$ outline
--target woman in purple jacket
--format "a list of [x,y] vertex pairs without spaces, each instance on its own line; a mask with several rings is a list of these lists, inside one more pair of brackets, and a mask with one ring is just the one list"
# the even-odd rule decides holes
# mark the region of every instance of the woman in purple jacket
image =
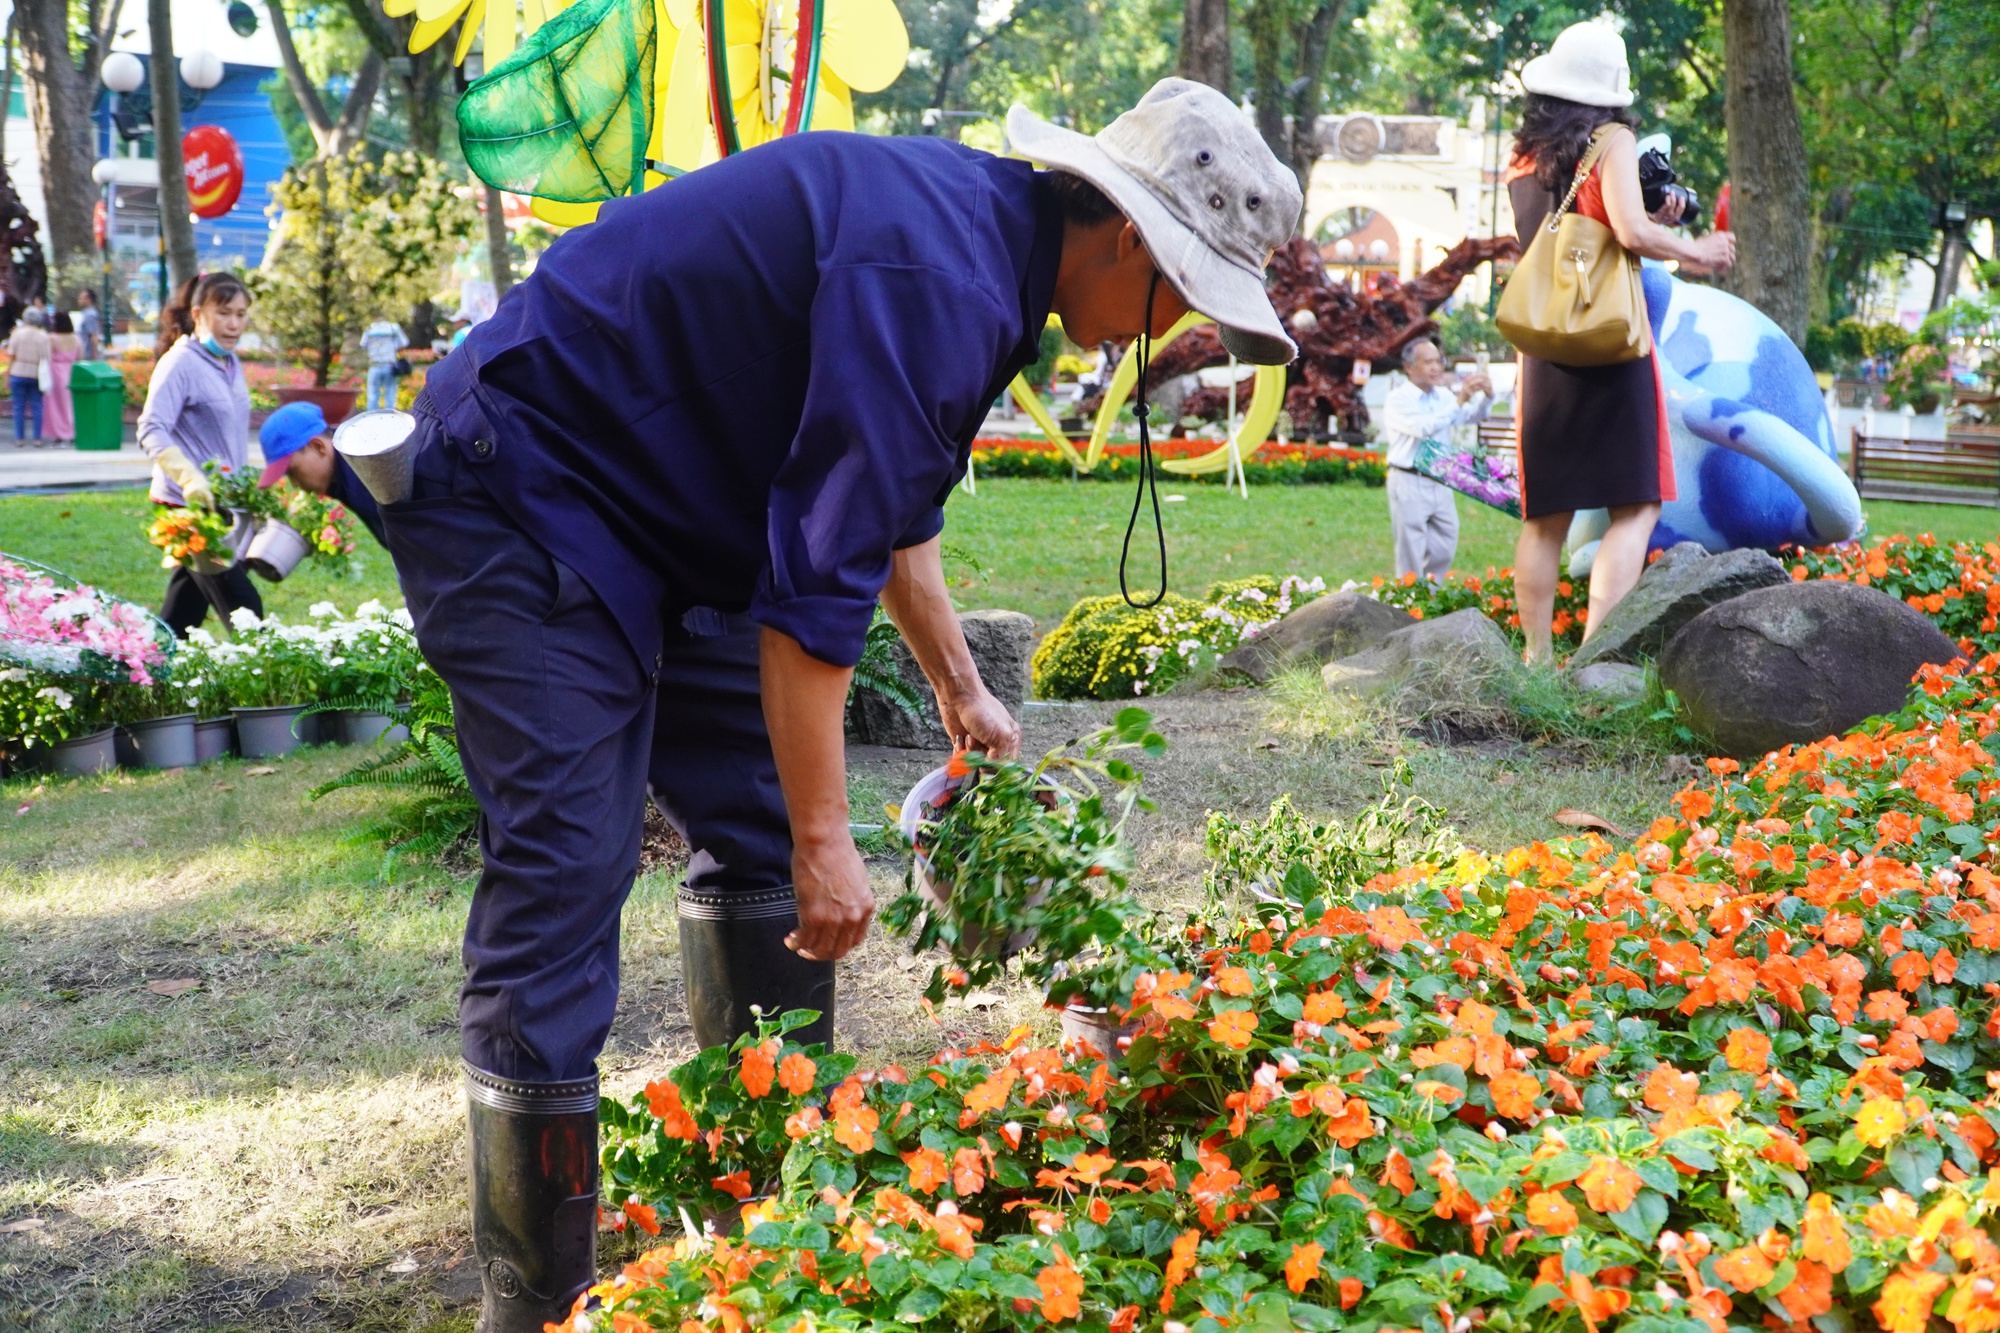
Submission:
[[[234,350],[247,328],[250,297],[242,282],[230,273],[209,273],[187,281],[163,311],[158,355],[138,424],[138,442],[155,463],[149,496],[160,505],[213,508],[215,498],[201,465],[214,460],[226,471],[248,466],[249,396],[244,372]],[[168,584],[160,615],[179,636],[201,623],[211,605],[224,620],[240,606],[262,616],[263,601],[240,562],[221,574],[200,574],[177,566]]]

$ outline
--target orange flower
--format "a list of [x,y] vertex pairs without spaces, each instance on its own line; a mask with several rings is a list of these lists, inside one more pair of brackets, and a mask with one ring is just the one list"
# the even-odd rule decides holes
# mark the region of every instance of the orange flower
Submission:
[[1885,1147],[1900,1134],[1907,1124],[1907,1115],[1902,1104],[1891,1098],[1877,1096],[1865,1102],[1855,1119],[1855,1135],[1866,1145],[1877,1148]]
[[1526,1211],[1529,1223],[1542,1228],[1552,1236],[1564,1236],[1576,1229],[1580,1221],[1578,1213],[1560,1191],[1545,1191],[1531,1197]]
[[1234,1011],[1220,1015],[1207,1025],[1208,1035],[1218,1043],[1234,1050],[1244,1050],[1250,1045],[1258,1025],[1257,1015],[1249,1011]]
[[1540,1081],[1527,1072],[1510,1070],[1499,1074],[1490,1079],[1488,1089],[1496,1111],[1507,1119],[1524,1120],[1533,1114],[1536,1100],[1543,1090]]
[[848,1105],[843,1107],[836,1113],[834,1139],[856,1154],[869,1150],[873,1145],[873,1135],[879,1124],[879,1115],[874,1109],[863,1106]]
[[816,1072],[815,1062],[801,1052],[794,1052],[785,1056],[778,1066],[778,1083],[788,1092],[796,1096],[803,1095],[812,1089]]
[[1321,1245],[1311,1242],[1296,1246],[1283,1267],[1287,1287],[1294,1294],[1302,1293],[1307,1284],[1318,1276],[1321,1261],[1325,1252]]
[[1059,1263],[1043,1269],[1037,1276],[1036,1283],[1041,1292],[1041,1311],[1044,1318],[1052,1323],[1077,1317],[1080,1313],[1080,1299],[1084,1285],[1083,1280],[1058,1249]]
[[667,1137],[691,1141],[698,1136],[698,1130],[692,1118],[684,1108],[677,1085],[669,1079],[662,1079],[646,1084],[644,1092],[651,1113],[662,1122],[662,1131]]
[[622,1205],[622,1211],[634,1224],[649,1234],[658,1235],[660,1231],[656,1209],[628,1198]]
[[1238,997],[1250,996],[1253,989],[1251,974],[1242,967],[1231,966],[1218,969],[1214,975],[1217,987],[1223,994]]
[[985,1182],[984,1164],[977,1148],[960,1148],[955,1152],[952,1161],[952,1182],[955,1192],[962,1197],[980,1192]]
[[1364,1292],[1364,1287],[1360,1279],[1350,1276],[1339,1279],[1338,1285],[1341,1308],[1346,1311],[1358,1304]]
[[1871,1307],[1885,1333],[1922,1333],[1929,1321],[1935,1298],[1948,1282],[1946,1276],[1906,1265],[1883,1284],[1881,1297]]
[[973,1233],[984,1224],[977,1218],[967,1218],[949,1210],[953,1205],[948,1201],[940,1205],[938,1212],[930,1221],[930,1227],[941,1248],[965,1261],[973,1258],[976,1242]]
[[748,1170],[746,1169],[713,1178],[711,1183],[717,1188],[739,1200],[748,1198],[752,1189]]
[[1775,1275],[1775,1269],[1771,1261],[1754,1245],[1740,1247],[1715,1262],[1716,1275],[1741,1292],[1754,1291],[1768,1284]]
[[1190,1229],[1174,1240],[1164,1276],[1163,1291],[1158,1305],[1162,1313],[1170,1313],[1173,1307],[1175,1290],[1194,1273],[1201,1234],[1200,1229]]
[[1778,1299],[1795,1321],[1804,1320],[1829,1311],[1832,1306],[1832,1274],[1826,1267],[1809,1260],[1800,1260],[1797,1265],[1794,1281],[1778,1294]]
[[1394,1187],[1405,1197],[1414,1192],[1416,1184],[1409,1159],[1398,1149],[1392,1147],[1385,1161],[1383,1172],[1379,1179],[1382,1184]]
[[934,1193],[945,1181],[948,1175],[944,1156],[932,1148],[921,1147],[902,1154],[902,1158],[909,1170],[908,1183],[910,1188],[926,1194]]
[[1462,1093],[1455,1087],[1449,1084],[1433,1080],[1420,1080],[1415,1082],[1412,1089],[1417,1095],[1448,1104],[1460,1099]]
[[1343,1147],[1350,1149],[1363,1140],[1373,1136],[1374,1129],[1370,1106],[1359,1097],[1348,1097],[1339,1112],[1330,1116],[1327,1127],[1328,1136]]
[[1344,1017],[1347,1011],[1344,1001],[1336,992],[1322,991],[1308,995],[1305,1000],[1303,1017],[1305,1021],[1323,1026]]
[[1141,1308],[1137,1304],[1120,1307],[1113,1315],[1108,1325],[1108,1333],[1134,1333]]
[[1650,1109],[1665,1112],[1678,1108],[1691,1108],[1696,1104],[1699,1084],[1697,1075],[1682,1071],[1668,1064],[1663,1063],[1655,1066],[1649,1075],[1645,1086],[1644,1101]]
[[1844,1223],[1828,1194],[1815,1192],[1807,1201],[1801,1225],[1802,1252],[1807,1259],[1817,1262],[1832,1271],[1842,1271],[1852,1262],[1853,1254]]
[[743,1085],[753,1099],[767,1096],[773,1085],[776,1069],[776,1056],[781,1044],[773,1039],[748,1048],[744,1052],[739,1076]]
[[1590,1206],[1601,1213],[1619,1212],[1632,1206],[1644,1182],[1635,1170],[1614,1158],[1597,1155],[1578,1181]]
[[822,1114],[818,1107],[808,1106],[786,1118],[785,1129],[788,1136],[794,1140],[801,1139],[818,1129],[823,1122]]
[[1725,1059],[1730,1068],[1754,1075],[1762,1074],[1767,1070],[1772,1047],[1770,1038],[1752,1028],[1736,1028],[1729,1033],[1724,1051]]

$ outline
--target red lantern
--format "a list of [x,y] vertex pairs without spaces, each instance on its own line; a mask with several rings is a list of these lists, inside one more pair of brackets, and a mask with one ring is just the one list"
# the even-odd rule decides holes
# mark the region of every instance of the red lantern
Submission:
[[107,233],[107,212],[104,200],[100,199],[94,202],[93,215],[93,236],[95,247],[102,251],[106,247]]
[[1714,227],[1718,230],[1730,230],[1731,191],[1729,182],[1725,182],[1719,191],[1714,211]]
[[193,127],[183,138],[184,170],[193,213],[198,217],[208,219],[218,218],[228,213],[240,197],[245,178],[244,160],[237,142],[226,129],[214,124]]

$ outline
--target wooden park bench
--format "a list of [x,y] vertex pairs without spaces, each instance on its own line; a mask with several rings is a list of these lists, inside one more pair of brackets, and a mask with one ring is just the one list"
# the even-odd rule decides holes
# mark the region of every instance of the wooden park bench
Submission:
[[1851,439],[1850,474],[1862,498],[1979,505],[2000,508],[2000,430],[1962,428],[1951,430],[1945,439],[1906,439],[1866,435],[1857,425]]

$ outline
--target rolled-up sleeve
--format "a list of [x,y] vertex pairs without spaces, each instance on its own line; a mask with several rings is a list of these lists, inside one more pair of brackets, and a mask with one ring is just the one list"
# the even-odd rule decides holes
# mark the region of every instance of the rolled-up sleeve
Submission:
[[955,477],[960,433],[983,412],[986,386],[1017,333],[1018,311],[1009,318],[982,286],[930,268],[876,265],[835,268],[823,274],[811,314],[812,366],[798,432],[771,488],[767,534],[770,557],[750,606],[752,618],[795,639],[812,657],[847,667],[859,660],[866,630],[896,549],[926,541],[942,527],[941,501]]

